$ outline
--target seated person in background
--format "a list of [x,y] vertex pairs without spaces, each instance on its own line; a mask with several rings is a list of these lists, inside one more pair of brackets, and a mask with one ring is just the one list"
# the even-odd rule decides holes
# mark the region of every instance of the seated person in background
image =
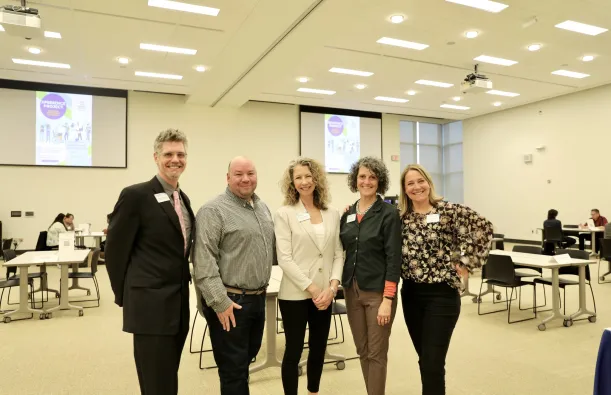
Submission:
[[[547,228],[553,227],[557,228],[562,229],[562,225],[561,221],[557,219],[558,211],[554,209],[550,209],[548,212],[547,220],[545,220],[543,224],[544,230]],[[576,240],[570,237],[563,235],[561,244],[562,248],[568,248],[576,243]],[[546,250],[549,248],[546,244],[545,248]]]
[[64,223],[67,231],[73,231],[75,230],[74,225],[74,215],[70,213],[65,214]]
[[[608,223],[607,219],[603,216],[601,216],[598,209],[591,209],[591,218],[594,222],[594,226],[602,228]],[[579,249],[584,251],[585,247],[585,241],[587,240],[592,241],[591,233],[583,233],[579,235]],[[602,235],[597,235],[596,251],[597,253],[600,249],[601,244],[598,239],[602,239]],[[587,228],[588,224],[586,223],[581,225],[581,228]]]
[[59,243],[59,234],[67,231],[64,220],[66,216],[62,213],[59,213],[56,217],[52,223],[49,227],[47,233],[47,239],[46,243],[48,247],[58,247]]

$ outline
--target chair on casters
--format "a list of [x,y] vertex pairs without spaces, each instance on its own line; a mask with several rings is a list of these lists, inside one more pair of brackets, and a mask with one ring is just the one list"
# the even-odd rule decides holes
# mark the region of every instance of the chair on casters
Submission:
[[[96,302],[96,306],[82,306],[85,308],[100,307],[100,293],[98,284],[96,276],[99,257],[101,251],[100,248],[94,248],[89,254],[87,258],[88,262],[87,266],[91,268],[91,272],[70,272],[68,276],[69,279],[92,279],[94,283],[96,290],[96,299],[74,300],[70,302],[74,303],[91,302]],[[88,295],[90,294],[88,290]]]
[[[486,263],[482,268],[482,281],[478,298],[478,315],[484,315],[506,311],[508,311],[507,319],[509,324],[535,319],[537,317],[536,294],[536,283],[524,281],[516,275],[514,264],[510,256],[496,255],[490,254]],[[515,321],[511,321],[511,305],[513,298],[514,289],[523,287],[524,286],[533,286],[533,305],[532,309],[534,313],[534,317],[527,318]],[[484,313],[481,312],[481,302],[482,288],[484,284],[505,288],[506,294],[506,309],[492,311]],[[507,288],[511,288],[511,295],[507,297]]]
[[[515,269],[519,270],[520,269],[529,271],[516,271],[516,277],[521,279],[526,278],[542,277],[543,269],[524,266],[523,265],[515,264]],[[536,246],[515,245],[512,249],[513,252],[517,252],[533,254],[541,255],[542,251],[540,247]],[[521,308],[521,289],[520,287],[518,296],[519,302],[519,309],[523,311],[525,310],[529,310],[529,308]],[[544,304],[536,307],[539,308],[546,306],[546,292],[544,286]]]
[[[567,266],[558,268],[559,275],[567,275],[576,276],[576,279],[559,278],[559,288],[563,290],[563,299],[564,303],[563,314],[566,314],[566,287],[572,285],[579,285],[579,267],[575,266]],[[574,259],[578,259],[589,260],[589,253],[581,250],[567,249],[557,249],[557,255],[564,254],[569,254]],[[589,285],[593,299],[594,311],[596,314],[596,305],[593,291],[591,283],[591,279],[589,265],[585,265],[585,272],[586,284]],[[552,285],[552,278],[535,278],[533,282],[545,285]],[[596,322],[596,316],[592,316],[587,318],[591,322]],[[583,320],[584,318],[577,320]]]
[[[601,253],[599,258],[598,273],[598,283],[601,284],[605,282],[605,277],[611,273],[611,239],[607,238],[602,240],[601,249]],[[609,267],[608,271],[601,276],[600,273],[600,268],[603,257],[607,262]]]
[[561,227],[550,226],[552,227],[545,227],[543,232],[544,236],[544,255],[554,255],[555,251],[558,246],[562,247],[564,242],[563,233]]
[[[35,273],[28,273],[28,281],[32,281],[32,285],[34,279],[39,279],[41,286],[47,280],[47,276],[46,272],[41,272]],[[19,276],[17,274],[17,267],[7,267],[7,272],[6,274],[7,280],[19,280]],[[16,258],[16,251],[11,249],[3,250],[3,255],[6,262]],[[19,303],[10,303],[11,287],[8,287],[9,289],[7,300],[7,305],[15,305]],[[47,295],[46,301],[43,293],[41,300],[41,304],[40,308],[44,308],[44,302],[48,302],[48,290]],[[31,296],[33,306],[35,306],[34,291],[33,291]],[[40,287],[41,295],[43,290]]]
[[[0,280],[0,288],[2,291],[0,294],[0,314],[6,313],[14,310],[2,310],[2,303],[4,292],[8,287],[10,296],[10,289],[14,287],[19,287],[20,280],[18,276],[14,276],[9,278],[9,273],[13,273],[11,269],[16,269],[13,267],[7,267],[7,278],[3,280]],[[28,295],[32,308],[36,308],[34,301],[33,283],[33,279],[28,276],[28,286],[30,291]],[[12,321],[16,321],[25,319],[34,318],[32,313],[29,318],[25,318],[15,319],[11,317],[4,317],[3,320],[4,323],[9,323]],[[8,250],[3,251],[5,262],[7,262],[15,258],[10,254],[12,253],[6,254]],[[14,253],[14,250],[10,250],[11,251]]]

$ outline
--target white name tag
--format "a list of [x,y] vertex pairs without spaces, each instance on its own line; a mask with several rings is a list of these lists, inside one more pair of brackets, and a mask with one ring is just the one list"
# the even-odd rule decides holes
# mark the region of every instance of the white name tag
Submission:
[[310,214],[306,212],[304,213],[298,213],[297,216],[297,220],[300,222],[307,221],[305,220],[310,220]]
[[356,214],[351,214],[347,216],[346,223],[350,223],[355,221],[356,217]]
[[160,203],[167,201],[171,201],[166,193],[158,193],[154,195],[159,204]]
[[569,254],[563,254],[559,255],[555,255],[553,258],[553,260],[557,263],[562,264],[566,264],[571,263],[572,259]]
[[427,224],[432,223],[437,223],[440,221],[440,217],[439,214],[430,214],[426,216],[426,218]]

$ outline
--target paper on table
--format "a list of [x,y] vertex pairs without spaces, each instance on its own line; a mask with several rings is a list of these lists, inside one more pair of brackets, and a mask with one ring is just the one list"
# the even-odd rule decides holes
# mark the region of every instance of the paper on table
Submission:
[[551,261],[552,263],[554,262],[562,264],[566,264],[571,263],[572,259],[570,255],[568,254],[561,254],[559,255],[555,255]]

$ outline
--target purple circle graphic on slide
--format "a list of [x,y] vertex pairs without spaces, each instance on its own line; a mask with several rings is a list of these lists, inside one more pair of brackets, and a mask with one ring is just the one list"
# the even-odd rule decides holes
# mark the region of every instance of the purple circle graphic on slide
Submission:
[[41,101],[40,108],[43,115],[48,118],[55,120],[61,118],[65,114],[67,105],[66,101],[59,95],[54,93],[47,94]]
[[342,134],[344,129],[344,124],[342,120],[339,116],[333,115],[328,119],[327,124],[328,131],[334,136],[338,136]]

